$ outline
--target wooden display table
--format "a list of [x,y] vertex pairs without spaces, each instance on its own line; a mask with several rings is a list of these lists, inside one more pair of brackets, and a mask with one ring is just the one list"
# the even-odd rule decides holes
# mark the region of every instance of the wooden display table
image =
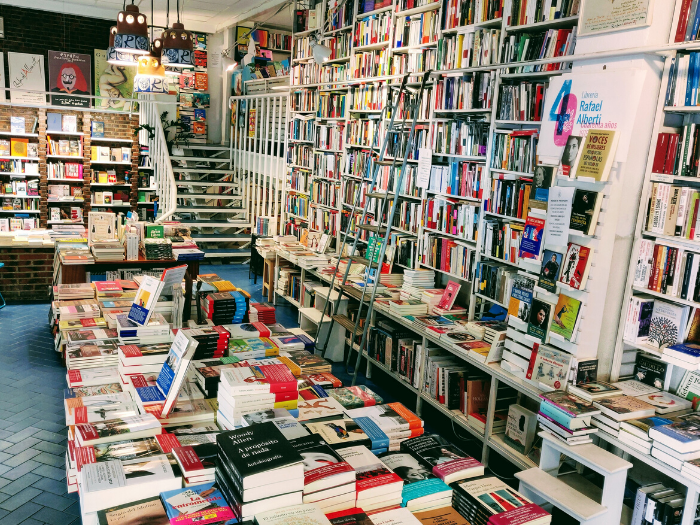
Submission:
[[183,312],[183,323],[190,319],[192,295],[192,283],[196,278],[199,273],[199,261],[155,260],[147,260],[139,254],[139,259],[130,261],[126,260],[122,261],[98,262],[82,264],[74,264],[64,265],[61,261],[59,272],[60,277],[57,284],[71,284],[86,283],[86,271],[103,272],[122,268],[137,267],[143,267],[144,269],[159,268],[157,267],[169,268],[183,265],[187,265],[187,271],[185,275],[185,302]]

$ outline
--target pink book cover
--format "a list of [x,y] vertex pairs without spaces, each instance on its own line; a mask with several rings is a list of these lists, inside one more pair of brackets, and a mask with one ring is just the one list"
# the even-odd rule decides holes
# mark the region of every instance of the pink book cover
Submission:
[[459,292],[461,285],[453,281],[449,281],[443,294],[442,298],[438,304],[438,308],[449,310],[452,308]]
[[472,468],[482,466],[480,462],[473,458],[469,457],[467,458],[462,458],[442,463],[433,467],[433,474],[439,478],[444,480],[445,477],[453,473]]
[[494,515],[489,518],[489,525],[524,525],[549,515],[547,512],[534,503],[530,503],[517,508],[512,509],[508,511]]

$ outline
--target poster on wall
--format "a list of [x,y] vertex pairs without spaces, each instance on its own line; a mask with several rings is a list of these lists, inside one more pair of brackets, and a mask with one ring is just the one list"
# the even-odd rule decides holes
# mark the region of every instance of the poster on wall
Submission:
[[589,129],[600,129],[617,130],[620,134],[615,160],[622,163],[626,160],[635,122],[635,115],[646,76],[646,71],[635,69],[622,69],[587,73],[574,73],[553,78],[546,93],[538,150],[539,161],[543,164],[558,165],[568,139],[571,135],[585,138]]
[[131,111],[131,103],[124,100],[132,98],[134,78],[137,68],[112,65],[107,62],[107,50],[95,50],[95,95],[98,97],[102,95],[110,98],[95,98],[95,106],[104,109]]
[[581,8],[579,35],[583,35],[616,31],[651,25],[651,0],[583,0]]
[[255,137],[256,125],[256,117],[257,109],[250,109],[248,113],[248,137],[252,138]]
[[[9,80],[9,86],[11,89],[45,91],[44,55],[42,55],[8,52]],[[46,102],[44,93],[27,93],[12,91],[10,97],[12,103],[20,104],[39,105],[44,105]]]
[[49,90],[53,93],[61,93],[66,95],[51,95],[51,104],[56,106],[75,107],[90,107],[90,98],[70,96],[71,94],[82,95],[92,95],[91,59],[90,55],[85,54],[48,50]]

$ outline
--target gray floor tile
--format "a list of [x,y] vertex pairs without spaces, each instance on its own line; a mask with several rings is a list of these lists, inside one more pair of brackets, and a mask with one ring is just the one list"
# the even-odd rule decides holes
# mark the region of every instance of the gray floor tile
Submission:
[[27,449],[32,447],[39,448],[37,445],[42,441],[38,439],[31,437],[27,437],[11,446],[4,449],[3,451],[7,453],[13,454],[17,454]]
[[[42,477],[38,475],[33,473],[28,473],[23,476],[13,481],[6,484],[0,488],[0,491],[7,494],[14,495],[18,493],[22,490],[35,483]],[[4,478],[0,478],[0,481],[9,481]]]
[[28,502],[23,505],[14,511],[7,514],[0,520],[0,525],[18,525],[44,508],[32,502]]
[[19,466],[24,462],[30,460],[35,456],[42,453],[40,451],[33,449],[28,449],[16,455],[12,456],[6,453],[0,452],[0,455],[7,457],[0,460],[3,464],[13,468]]
[[30,446],[37,450],[50,453],[56,455],[64,455],[67,447],[44,441],[36,440],[36,442]]
[[[57,456],[49,453],[36,451],[39,452],[37,456],[36,454],[32,459],[41,463],[49,465],[56,467],[60,467],[65,465],[65,457],[61,456]],[[28,450],[34,450],[33,448]]]
[[[70,499],[48,492],[43,492],[33,499],[32,501],[41,505],[60,511],[65,511],[69,507],[75,503],[74,500]],[[1,504],[0,508],[2,508]]]
[[14,511],[26,503],[43,494],[40,490],[32,487],[29,487],[10,497],[1,503],[0,504],[0,508],[11,512]]
[[31,460],[29,460],[16,467],[4,473],[3,477],[14,481],[34,470],[38,467],[46,466],[38,462]]
[[[65,513],[46,507],[45,507],[40,510],[31,516],[37,520],[52,525],[65,525],[72,522],[75,518],[70,514]],[[3,525],[1,521],[0,520],[0,525]]]

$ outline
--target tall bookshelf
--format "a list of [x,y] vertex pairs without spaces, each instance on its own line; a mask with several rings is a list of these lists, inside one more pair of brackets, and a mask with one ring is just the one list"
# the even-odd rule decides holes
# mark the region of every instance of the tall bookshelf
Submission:
[[641,284],[635,275],[640,259],[640,247],[643,242],[651,242],[656,245],[678,248],[686,253],[700,253],[700,241],[673,235],[666,235],[649,230],[647,222],[650,211],[653,186],[658,183],[690,188],[696,191],[700,186],[700,178],[680,175],[659,173],[653,168],[659,133],[677,131],[687,124],[700,122],[698,116],[699,106],[666,105],[666,98],[669,91],[670,74],[674,63],[678,62],[679,54],[694,48],[694,42],[674,43],[682,5],[676,3],[668,42],[676,48],[667,53],[664,61],[662,81],[655,113],[653,131],[647,156],[644,178],[634,229],[634,241],[626,278],[622,311],[620,315],[614,354],[612,362],[611,379],[632,375],[635,358],[638,353],[644,353],[659,357],[663,350],[651,345],[637,342],[625,337],[625,330],[630,302],[636,297],[644,297],[680,306],[688,306],[692,308],[700,308],[700,303],[692,301],[692,291],[689,292],[690,299],[685,299],[670,293],[662,293],[648,289],[646,284]]

